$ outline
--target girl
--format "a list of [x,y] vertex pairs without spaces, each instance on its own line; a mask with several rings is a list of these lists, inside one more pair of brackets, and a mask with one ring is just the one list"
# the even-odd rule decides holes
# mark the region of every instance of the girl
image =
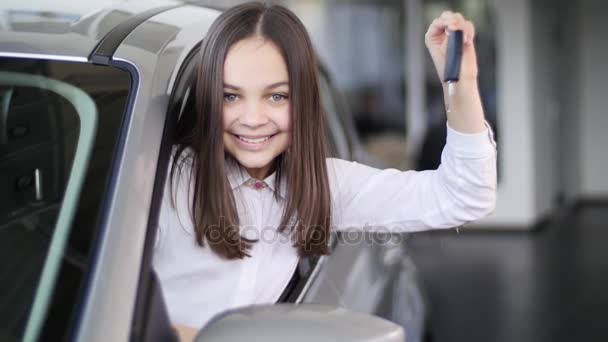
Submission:
[[437,170],[420,172],[375,169],[355,162],[327,158],[324,115],[321,109],[315,57],[309,37],[303,25],[293,13],[281,6],[247,3],[224,12],[213,24],[203,42],[197,75],[195,122],[181,121],[160,216],[154,260],[173,324],[199,329],[215,314],[237,306],[275,302],[292,276],[300,257],[328,254],[328,238],[331,230],[361,229],[365,227],[401,232],[454,227],[483,217],[494,209],[496,189],[496,151],[493,137],[485,122],[477,86],[477,68],[474,45],[474,26],[457,13],[445,12],[432,22],[426,34],[426,43],[440,78],[445,64],[446,30],[463,30],[465,34],[461,76],[454,95],[449,98],[448,134],[441,165]]

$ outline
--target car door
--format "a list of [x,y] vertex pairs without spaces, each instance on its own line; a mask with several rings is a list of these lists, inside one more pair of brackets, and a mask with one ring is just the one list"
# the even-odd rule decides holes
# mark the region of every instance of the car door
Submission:
[[[332,254],[321,258],[314,266],[297,296],[296,303],[319,303],[339,306],[388,319],[404,327],[408,341],[421,341],[424,334],[426,310],[421,284],[417,275],[416,268],[407,252],[407,234],[374,233],[359,231],[351,231],[332,235]],[[346,112],[340,94],[333,86],[327,72],[323,71],[320,77],[320,87],[323,107],[330,126],[329,134],[335,149],[334,156],[344,159],[352,160],[378,167],[383,167],[365,152],[360,143],[350,115]]]
[[70,338],[76,325],[91,267],[91,257],[99,246],[97,238],[112,178],[114,159],[130,94],[131,80],[129,73],[121,69],[73,61],[45,60],[42,55],[39,59],[0,57],[0,188],[0,281],[0,340],[7,341],[61,340]]
[[194,112],[194,96],[192,95],[194,83],[193,76],[196,68],[200,46],[200,42],[188,53],[179,69],[169,100],[156,173],[145,244],[144,248],[140,278],[137,291],[137,297],[131,333],[131,341],[170,341],[178,339],[171,325],[159,280],[155,273],[152,264],[155,243],[157,236],[158,217],[167,175],[169,171],[169,162],[175,137],[180,130],[191,125],[194,118],[188,115]]

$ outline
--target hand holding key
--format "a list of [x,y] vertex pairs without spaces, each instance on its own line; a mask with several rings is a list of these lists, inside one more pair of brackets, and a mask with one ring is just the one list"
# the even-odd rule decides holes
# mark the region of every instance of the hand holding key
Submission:
[[460,77],[463,80],[476,80],[478,72],[474,43],[475,29],[473,23],[465,19],[460,13],[456,13],[449,11],[445,11],[430,24],[425,36],[425,43],[435,65],[439,78],[443,81],[445,73],[445,69],[448,46],[449,35],[455,31],[462,31],[462,61]]
[[425,36],[425,43],[434,63],[439,79],[444,85],[445,101],[448,114],[448,123],[450,127],[464,133],[473,133],[480,132],[485,129],[483,110],[477,84],[478,68],[474,44],[475,30],[473,23],[467,20],[459,13],[445,11],[430,24]]

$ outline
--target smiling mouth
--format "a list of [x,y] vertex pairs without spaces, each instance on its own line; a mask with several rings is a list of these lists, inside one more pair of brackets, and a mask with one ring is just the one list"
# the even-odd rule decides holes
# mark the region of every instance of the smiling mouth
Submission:
[[253,138],[246,137],[234,134],[232,134],[240,140],[246,143],[251,144],[260,144],[265,142],[271,138],[277,134],[274,134],[266,136],[261,137]]

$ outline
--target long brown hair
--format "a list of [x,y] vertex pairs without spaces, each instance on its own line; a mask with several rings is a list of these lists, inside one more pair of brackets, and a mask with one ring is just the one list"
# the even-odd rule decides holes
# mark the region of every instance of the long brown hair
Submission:
[[[329,254],[328,241],[331,218],[330,192],[326,166],[327,144],[325,117],[321,108],[317,71],[317,64],[310,39],[303,24],[291,11],[282,6],[251,2],[236,6],[224,12],[216,19],[202,43],[195,87],[196,105],[192,122],[188,122],[187,115],[180,120],[173,162],[171,166],[171,184],[175,184],[174,178],[183,173],[175,171],[184,165],[186,159],[191,166],[189,180],[194,181],[191,208],[191,213],[198,245],[205,246],[205,240],[213,251],[229,260],[247,256],[254,242],[241,236],[239,232],[239,220],[234,197],[226,173],[222,123],[224,61],[230,47],[240,40],[254,36],[260,36],[273,42],[280,50],[288,68],[290,96],[291,136],[289,148],[275,159],[274,164],[276,174],[275,199],[282,183],[286,182],[287,196],[279,231],[290,234],[300,256]],[[180,158],[188,148],[194,153],[185,153],[186,158]]]

